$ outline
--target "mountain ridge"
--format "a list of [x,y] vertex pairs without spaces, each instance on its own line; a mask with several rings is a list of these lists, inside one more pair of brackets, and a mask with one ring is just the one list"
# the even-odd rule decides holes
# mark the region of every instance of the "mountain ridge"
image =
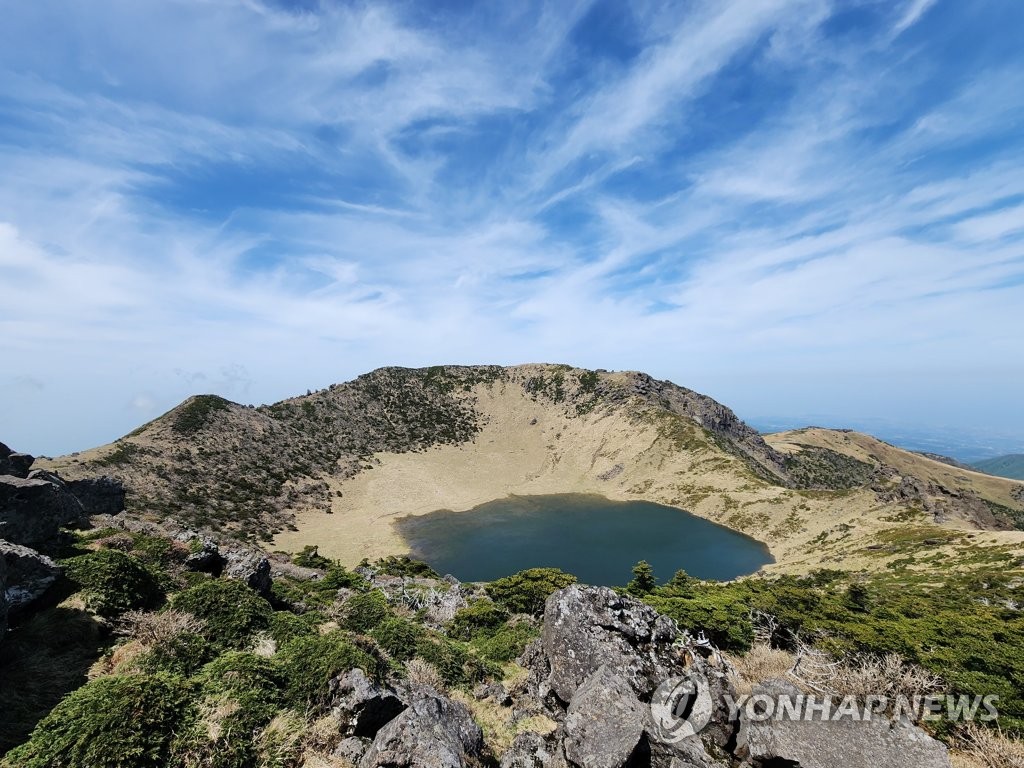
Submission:
[[[261,407],[239,405],[212,395],[196,396],[112,444],[49,462],[50,467],[70,477],[102,471],[124,481],[131,511],[157,518],[170,516],[296,552],[310,542],[346,562],[401,552],[404,544],[392,525],[397,517],[445,508],[461,510],[511,494],[566,492],[597,493],[614,499],[642,499],[675,506],[766,541],[781,569],[802,570],[825,566],[877,569],[896,551],[884,538],[897,523],[938,530],[951,548],[973,530],[972,544],[1010,548],[1021,544],[1009,530],[1024,511],[1024,500],[1010,496],[1011,481],[994,480],[999,491],[974,492],[975,479],[940,481],[914,464],[893,468],[912,454],[876,459],[841,444],[759,434],[713,398],[639,372],[590,371],[565,365],[531,364],[516,366],[438,366],[420,369],[380,368],[344,383]],[[900,450],[877,442],[872,451]]]

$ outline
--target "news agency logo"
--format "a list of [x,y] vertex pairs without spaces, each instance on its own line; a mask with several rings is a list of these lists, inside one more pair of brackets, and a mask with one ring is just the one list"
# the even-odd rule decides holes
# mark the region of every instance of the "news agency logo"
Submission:
[[695,672],[688,676],[669,678],[656,688],[651,701],[651,710],[653,725],[659,740],[664,743],[677,743],[697,734],[710,722],[714,707],[707,679],[699,673]]

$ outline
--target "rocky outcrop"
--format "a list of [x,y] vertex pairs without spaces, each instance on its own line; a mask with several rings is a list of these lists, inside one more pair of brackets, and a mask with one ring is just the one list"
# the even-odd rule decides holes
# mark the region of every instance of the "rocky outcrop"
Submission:
[[407,704],[393,688],[370,681],[361,669],[356,668],[333,679],[330,684],[330,688],[334,709],[342,725],[342,734],[371,740],[387,724],[407,708]]
[[[529,647],[519,661],[531,671],[526,693],[513,690],[513,699],[531,694],[560,726],[551,734],[528,733],[519,735],[501,760],[502,768],[702,768],[798,766],[820,768],[887,767],[950,768],[944,747],[910,722],[894,722],[879,714],[870,722],[857,720],[813,722],[760,719],[743,707],[736,708],[736,694],[719,659],[645,604],[606,588],[571,585],[548,598],[542,639]],[[755,689],[755,694],[775,696],[800,692],[786,687]]]
[[23,478],[27,477],[35,458],[28,454],[13,452],[9,447],[0,442],[0,475],[8,475]]
[[8,613],[22,611],[43,595],[62,573],[61,569],[49,558],[30,548],[0,540],[0,558],[3,562],[6,575],[4,590]]
[[67,481],[67,488],[74,497],[78,499],[87,515],[116,515],[124,510],[125,500],[125,491],[121,481],[108,476],[101,477]]
[[610,588],[572,585],[551,595],[546,602],[541,646],[550,671],[543,683],[563,702],[568,704],[582,683],[605,664],[623,677],[638,697],[647,698],[661,682],[682,670],[682,658],[671,646],[679,634],[674,622],[638,600],[618,594]]
[[59,479],[26,478],[8,475],[0,477],[0,537],[11,542],[32,547],[42,546],[52,541],[61,527],[77,527],[87,523],[87,518],[81,503],[70,493]]
[[258,550],[234,549],[222,553],[224,560],[224,566],[221,575],[226,578],[233,579],[241,581],[254,590],[262,594],[269,594],[272,583],[270,562],[266,556]]
[[5,559],[0,556],[0,643],[2,641],[7,629],[9,608],[7,598],[7,571]]
[[629,682],[621,675],[606,665],[602,665],[579,686],[572,698],[564,724],[563,748],[566,757],[572,764],[592,768],[618,768],[631,762],[637,752],[644,752],[647,746],[642,744],[647,709],[635,696]]
[[360,761],[358,768],[465,768],[483,751],[483,734],[466,707],[443,696],[428,688],[418,690],[407,708],[379,730],[372,744]]
[[[795,765],[828,768],[949,768],[951,763],[945,746],[905,719],[894,721],[883,715],[876,715],[867,719],[847,717],[839,718],[793,719],[775,718],[745,722],[738,741],[738,747],[754,765]],[[800,690],[785,681],[771,681],[754,689],[753,696],[766,696],[773,699],[781,695],[798,696]]]

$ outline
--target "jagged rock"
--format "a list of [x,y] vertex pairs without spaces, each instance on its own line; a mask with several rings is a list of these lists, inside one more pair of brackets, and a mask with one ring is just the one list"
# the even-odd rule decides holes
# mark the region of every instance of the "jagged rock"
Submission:
[[12,476],[0,476],[0,537],[10,542],[31,547],[43,545],[54,538],[61,527],[79,526],[88,522],[81,503],[60,484],[42,479],[31,479]]
[[[225,564],[225,559],[221,554],[218,546],[212,539],[203,538],[200,547],[189,554],[185,559],[183,565],[188,570],[218,575],[223,571]],[[200,538],[195,536],[192,541]]]
[[333,756],[341,759],[345,765],[349,765],[353,766],[357,766],[372,742],[368,739],[354,736],[350,736],[341,740],[333,752]]
[[7,598],[7,570],[5,558],[0,557],[0,643],[2,641],[7,629],[7,619],[9,610]]
[[537,733],[528,731],[517,735],[508,749],[502,757],[499,768],[559,768],[565,764],[557,744]]
[[[945,746],[905,719],[893,721],[883,715],[876,714],[868,719],[856,720],[852,718],[803,720],[775,718],[762,721],[748,721],[745,716],[737,747],[746,751],[753,765],[795,765],[820,768],[950,768],[951,763]],[[766,695],[772,698],[799,694],[799,690],[788,682],[776,680],[754,687],[753,696]]]
[[13,452],[9,447],[0,442],[0,475],[8,475],[21,478],[26,478],[31,466],[34,462],[34,457],[28,454]]
[[462,704],[451,700],[427,688],[418,690],[407,708],[379,731],[373,743],[359,763],[359,768],[466,768],[471,758],[479,755],[483,747],[483,735],[479,726],[474,722],[468,709]]
[[630,763],[637,752],[646,752],[646,744],[642,745],[646,707],[639,702],[629,682],[606,665],[602,665],[579,686],[570,703],[564,725],[564,753],[570,764],[582,768],[620,768]]
[[619,595],[608,587],[590,587],[574,584],[550,595],[546,603],[542,642],[550,671],[546,683],[562,702],[570,702],[579,686],[602,665],[607,665],[622,675],[639,697],[646,698],[662,682],[682,670],[683,660],[671,647],[679,632],[672,620],[659,614],[652,608],[633,598]]
[[226,578],[242,581],[254,590],[263,594],[269,594],[272,583],[270,563],[266,556],[257,551],[239,549],[223,552],[224,566],[221,575]]
[[4,590],[7,614],[24,609],[45,593],[61,574],[62,570],[49,558],[30,548],[0,540],[0,561],[3,561],[6,574]]
[[100,514],[115,515],[123,511],[125,502],[125,491],[121,481],[106,475],[96,478],[67,481],[67,488],[81,503],[86,514],[91,516]]
[[407,705],[393,689],[371,682],[361,669],[356,668],[331,680],[330,689],[334,707],[343,725],[343,733],[348,736],[354,736],[364,738],[374,738],[381,728],[405,710]]

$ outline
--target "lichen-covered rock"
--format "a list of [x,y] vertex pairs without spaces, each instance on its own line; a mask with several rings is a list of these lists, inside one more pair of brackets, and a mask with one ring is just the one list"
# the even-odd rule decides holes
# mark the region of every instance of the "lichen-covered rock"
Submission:
[[566,765],[564,758],[560,750],[560,745],[551,738],[547,738],[535,732],[527,731],[517,735],[507,751],[502,756],[499,768],[561,768]]
[[370,681],[361,669],[355,668],[333,679],[330,683],[331,697],[335,711],[342,723],[342,731],[344,735],[373,739],[379,730],[405,710],[407,705],[393,689]]
[[49,558],[30,548],[0,540],[0,566],[5,572],[3,593],[6,610],[5,616],[15,612],[23,610],[45,593],[61,574],[62,570]]
[[451,700],[427,688],[417,691],[405,710],[381,729],[359,764],[359,768],[467,768],[471,759],[479,755],[483,747],[483,735],[479,726],[474,722],[468,709],[462,704]]
[[[755,764],[814,766],[820,768],[950,768],[951,763],[945,746],[905,719],[894,721],[883,715],[876,714],[868,718],[841,717],[806,719],[776,718],[754,721],[745,718],[738,743],[738,750],[745,750],[751,762]],[[770,681],[754,688],[753,695],[773,697],[799,695],[799,690],[785,681]]]
[[269,594],[272,584],[270,561],[259,551],[237,549],[222,553],[224,560],[224,565],[221,575],[227,578],[241,581],[254,590],[262,594]]
[[64,488],[62,483],[38,478],[22,478],[8,475],[0,477],[0,537],[10,542],[30,547],[38,547],[52,540],[61,527],[75,527],[86,524],[87,518],[80,502]]
[[220,552],[218,545],[212,539],[202,538],[197,535],[190,540],[190,546],[193,550],[185,559],[183,564],[186,569],[193,571],[220,575],[225,565],[225,561]]
[[630,684],[622,676],[607,665],[602,665],[577,689],[569,706],[564,725],[564,753],[570,764],[582,768],[620,768],[628,763],[637,751],[646,752],[646,744],[641,745],[644,729],[646,707],[639,702]]
[[562,702],[570,702],[579,686],[603,665],[615,669],[641,698],[647,698],[659,684],[683,669],[683,659],[671,646],[679,634],[674,622],[638,600],[618,594],[609,588],[572,585],[552,594],[546,601],[542,645],[550,671],[546,682]]

